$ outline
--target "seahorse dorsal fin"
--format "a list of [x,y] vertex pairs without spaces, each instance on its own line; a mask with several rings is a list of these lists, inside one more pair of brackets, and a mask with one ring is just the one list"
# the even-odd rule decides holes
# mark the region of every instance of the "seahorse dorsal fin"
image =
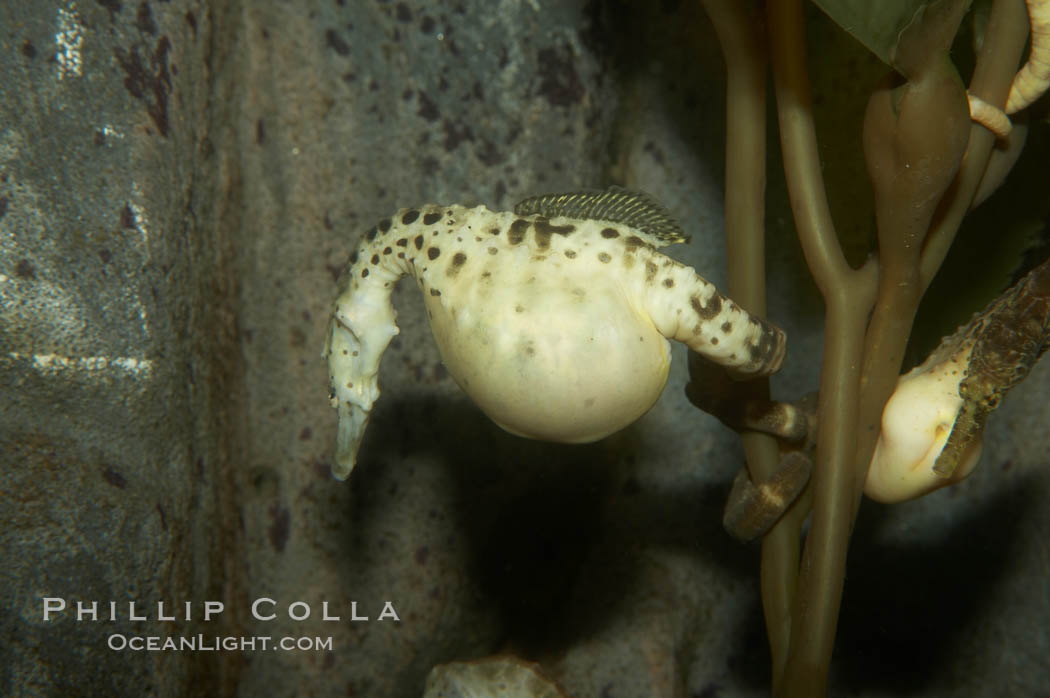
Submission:
[[526,198],[514,206],[514,213],[521,216],[538,214],[550,218],[559,216],[578,219],[603,221],[627,225],[643,233],[648,242],[656,247],[677,243],[688,242],[689,238],[667,210],[650,195],[613,186],[603,191],[585,191],[556,194],[547,194]]

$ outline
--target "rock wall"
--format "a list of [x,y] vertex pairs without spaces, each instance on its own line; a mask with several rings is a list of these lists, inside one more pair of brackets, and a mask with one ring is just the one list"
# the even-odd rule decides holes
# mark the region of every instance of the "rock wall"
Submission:
[[[514,438],[492,424],[459,391],[439,360],[416,289],[407,281],[394,293],[401,329],[381,367],[383,389],[355,471],[346,484],[330,478],[336,415],[327,402],[325,364],[319,357],[335,281],[361,233],[403,205],[457,202],[509,209],[519,197],[615,183],[650,191],[681,221],[694,242],[669,251],[724,287],[721,173],[724,130],[721,56],[701,9],[686,3],[321,0],[119,0],[7,3],[0,7],[0,694],[25,695],[419,696],[434,665],[509,654],[537,663],[549,680],[572,696],[733,696],[766,695],[770,678],[757,590],[757,549],[734,544],[720,528],[721,507],[742,454],[734,436],[685,400],[686,353],[676,347],[669,386],[659,403],[637,425],[594,445],[556,446]],[[1047,678],[1041,652],[1046,601],[1029,590],[1040,587],[1047,556],[1039,532],[1048,524],[1034,494],[1046,485],[1045,399],[1050,373],[1041,365],[991,422],[985,465],[962,486],[898,508],[866,507],[851,559],[835,685],[853,695],[981,695],[981,685],[1020,675],[1036,693]],[[812,40],[847,57],[814,69],[834,210],[846,234],[862,239],[871,221],[855,122],[858,102],[882,70],[815,14]],[[775,156],[770,165],[770,315],[789,335],[789,363],[774,383],[779,394],[795,398],[813,387],[820,353],[821,308],[795,241]],[[109,649],[114,636],[331,639],[302,651],[134,651]],[[1030,177],[1045,174],[1046,137],[1035,137],[1020,167]],[[117,620],[76,620],[76,602],[116,603]],[[44,598],[65,599],[67,608],[43,620]],[[453,665],[441,681],[491,670]],[[540,668],[507,659],[538,687]],[[223,602],[223,612],[204,619],[205,602]]]
[[[106,649],[109,636],[200,632],[199,602],[226,597],[222,562],[232,547],[222,498],[229,492],[230,360],[237,350],[227,241],[215,232],[216,148],[210,135],[213,21],[205,3],[6,3],[0,11],[4,50],[0,56],[0,358],[2,485],[0,545],[3,549],[0,682],[6,695],[117,695],[218,693],[231,658],[214,653],[117,652]],[[194,603],[191,619],[168,623],[155,621],[157,601]],[[117,601],[119,621],[74,620],[77,602],[99,601],[98,619],[109,617],[109,601]],[[43,622],[43,597],[66,599],[69,608]],[[129,621],[128,602],[135,600],[154,621]]]

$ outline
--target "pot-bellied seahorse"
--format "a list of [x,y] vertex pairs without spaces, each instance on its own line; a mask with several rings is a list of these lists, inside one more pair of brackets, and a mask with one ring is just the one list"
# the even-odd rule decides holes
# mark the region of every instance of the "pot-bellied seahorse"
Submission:
[[865,494],[879,501],[894,502],[914,498],[967,477],[976,466],[981,453],[984,424],[1008,391],[1022,380],[1050,345],[1050,260],[1033,270],[940,344],[923,364],[901,377],[883,412],[881,434],[866,479]]
[[778,370],[785,352],[785,334],[764,319],[749,314],[688,267],[658,252],[656,248],[686,240],[678,224],[647,195],[612,188],[602,192],[545,195],[524,200],[511,212],[495,212],[483,207],[429,205],[401,210],[366,233],[340,280],[323,354],[329,365],[331,403],[340,415],[333,475],[344,480],[352,470],[373,403],[378,397],[377,373],[382,353],[398,330],[391,301],[392,286],[403,276],[412,275],[421,289],[435,340],[450,375],[493,421],[510,433],[552,442],[581,443],[597,440],[631,424],[654,404],[667,381],[670,359],[669,339],[677,339],[738,377],[765,375]]

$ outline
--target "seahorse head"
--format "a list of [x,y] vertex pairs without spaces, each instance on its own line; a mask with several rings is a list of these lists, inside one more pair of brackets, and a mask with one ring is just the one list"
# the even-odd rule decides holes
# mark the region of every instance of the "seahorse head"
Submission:
[[950,436],[965,402],[959,390],[972,349],[972,343],[944,361],[930,365],[925,364],[901,377],[883,412],[881,432],[865,483],[865,494],[876,501],[888,503],[908,500],[961,480],[973,471],[981,454],[982,440],[980,433],[974,434],[963,450],[949,477],[939,476],[934,467]]

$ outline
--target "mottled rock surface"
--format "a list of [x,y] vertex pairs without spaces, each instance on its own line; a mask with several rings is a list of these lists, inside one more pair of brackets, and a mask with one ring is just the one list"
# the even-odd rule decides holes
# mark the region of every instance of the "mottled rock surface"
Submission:
[[[231,357],[236,351],[225,241],[214,220],[216,153],[209,136],[212,21],[205,3],[5,3],[0,9],[3,49],[0,55],[0,490],[0,547],[5,564],[0,575],[0,693],[7,695],[172,695],[221,692],[234,656],[211,653],[116,652],[106,649],[111,634],[159,635],[202,632],[197,605],[189,621],[157,622],[155,604],[225,598],[222,563],[231,546],[227,452],[231,425],[227,376]],[[75,620],[75,601],[100,601],[99,618],[108,617],[108,601],[119,601],[118,622]],[[43,623],[42,597],[64,597],[71,608]],[[133,599],[151,620],[131,622],[127,605]]]
[[[757,593],[757,548],[738,546],[720,529],[721,506],[742,454],[734,436],[685,400],[686,356],[677,346],[665,396],[635,426],[594,445],[556,447],[504,434],[469,403],[443,369],[416,288],[405,282],[394,295],[402,330],[382,363],[380,399],[350,482],[330,478],[335,428],[320,351],[336,278],[363,231],[401,206],[433,202],[508,208],[525,195],[617,183],[651,192],[681,221],[694,242],[667,250],[725,288],[721,203],[724,117],[721,57],[706,18],[689,3],[321,0],[304,1],[81,0],[0,5],[0,523],[0,695],[420,696],[433,666],[509,653],[536,662],[569,694],[581,696],[756,696],[768,694],[769,670]],[[836,695],[984,695],[1009,680],[1019,695],[1035,695],[1047,683],[1044,531],[1050,516],[1038,501],[1047,484],[1049,368],[1044,363],[991,419],[983,464],[964,485],[911,504],[864,509],[852,551],[832,693]],[[859,147],[858,101],[881,72],[840,33],[815,16],[812,38],[847,57],[838,62],[813,62],[833,207],[850,244],[860,248],[871,221]],[[774,389],[794,398],[814,387],[823,310],[800,257],[775,157],[770,166],[770,317],[789,332],[789,357]],[[306,651],[120,652],[106,648],[112,635],[331,638],[331,646]],[[77,622],[71,612],[44,623],[42,597],[139,603],[148,621]],[[1045,175],[1047,138],[1035,130],[1018,182]],[[156,602],[194,604],[191,620],[157,621]],[[956,256],[984,258],[987,236],[971,235]],[[200,615],[204,600],[225,601],[225,612],[206,623]],[[253,617],[253,600],[273,599],[274,620]]]

